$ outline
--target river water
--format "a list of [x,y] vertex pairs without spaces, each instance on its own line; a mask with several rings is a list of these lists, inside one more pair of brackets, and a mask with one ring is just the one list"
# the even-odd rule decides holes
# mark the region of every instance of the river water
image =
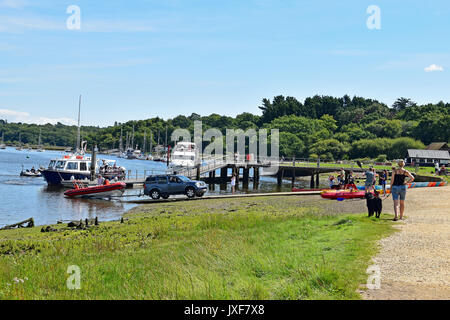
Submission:
[[[32,151],[20,151],[9,147],[5,150],[0,150],[0,227],[33,217],[36,225],[54,224],[58,221],[77,220],[88,218],[92,219],[98,217],[100,221],[119,219],[123,213],[136,205],[127,204],[117,200],[112,201],[87,199],[75,199],[65,198],[63,194],[65,189],[56,188],[49,188],[43,178],[19,177],[23,165],[25,169],[38,168],[42,166],[46,167],[51,159],[62,157],[63,152],[51,151],[40,152]],[[167,168],[165,164],[160,162],[122,159],[111,156],[98,155],[100,159],[106,158],[117,161],[118,165],[134,172],[138,171],[142,175],[145,169],[148,173],[153,170],[161,172]],[[291,184],[285,180],[280,189],[276,185],[276,179],[269,177],[261,177],[260,183],[256,189],[251,181],[245,190],[242,185],[238,186],[237,193],[267,192],[280,191],[289,191]],[[230,185],[225,186],[215,185],[210,187],[206,194],[231,194]],[[308,187],[309,178],[298,182],[295,186]],[[124,193],[128,196],[139,193],[140,189],[129,189]]]

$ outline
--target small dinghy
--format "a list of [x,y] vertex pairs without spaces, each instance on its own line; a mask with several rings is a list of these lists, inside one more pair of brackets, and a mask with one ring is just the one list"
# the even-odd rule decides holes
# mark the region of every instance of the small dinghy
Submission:
[[30,169],[32,170],[26,169],[25,171],[22,165],[22,170],[20,174],[21,177],[41,177],[42,175],[41,171],[40,170]]
[[124,192],[127,185],[123,182],[112,183],[112,184],[108,183],[104,185],[97,186],[83,187],[81,182],[74,182],[74,189],[69,190],[63,193],[66,197],[75,198],[110,198],[114,196],[121,196]]

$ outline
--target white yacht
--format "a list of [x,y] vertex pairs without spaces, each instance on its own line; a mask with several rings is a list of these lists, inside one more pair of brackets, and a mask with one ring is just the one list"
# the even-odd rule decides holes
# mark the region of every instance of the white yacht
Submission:
[[170,160],[170,167],[195,167],[198,156],[198,149],[195,143],[189,142],[178,142],[171,153]]

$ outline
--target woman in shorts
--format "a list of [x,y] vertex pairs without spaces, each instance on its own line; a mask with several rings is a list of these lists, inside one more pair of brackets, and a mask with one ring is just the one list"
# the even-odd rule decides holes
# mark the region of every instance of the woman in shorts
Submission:
[[[406,193],[407,189],[407,184],[413,182],[414,178],[410,172],[404,169],[405,163],[402,159],[398,163],[398,169],[393,170],[391,180],[391,191],[393,199],[394,205],[394,210],[395,216],[394,221],[397,221],[398,219],[402,220],[404,214]],[[406,178],[409,178],[409,181],[406,181]]]

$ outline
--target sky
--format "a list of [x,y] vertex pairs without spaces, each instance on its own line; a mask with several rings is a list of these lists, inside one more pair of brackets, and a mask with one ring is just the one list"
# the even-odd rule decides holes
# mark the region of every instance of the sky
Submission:
[[[324,1],[302,0],[137,0],[130,1],[108,0],[0,0],[0,118],[11,122],[44,123],[77,123],[78,95],[82,95],[82,124],[100,126],[158,116],[165,119],[180,115],[215,113],[232,116],[244,112],[260,114],[261,99],[278,95],[293,96],[303,102],[305,98],[316,94],[337,96],[354,95],[376,99],[390,105],[399,97],[407,97],[420,104],[429,102],[450,101],[450,2],[445,0],[425,1],[360,0]],[[76,11],[67,9],[71,6],[79,8],[80,28],[76,30]],[[380,11],[367,10],[374,4]]]

